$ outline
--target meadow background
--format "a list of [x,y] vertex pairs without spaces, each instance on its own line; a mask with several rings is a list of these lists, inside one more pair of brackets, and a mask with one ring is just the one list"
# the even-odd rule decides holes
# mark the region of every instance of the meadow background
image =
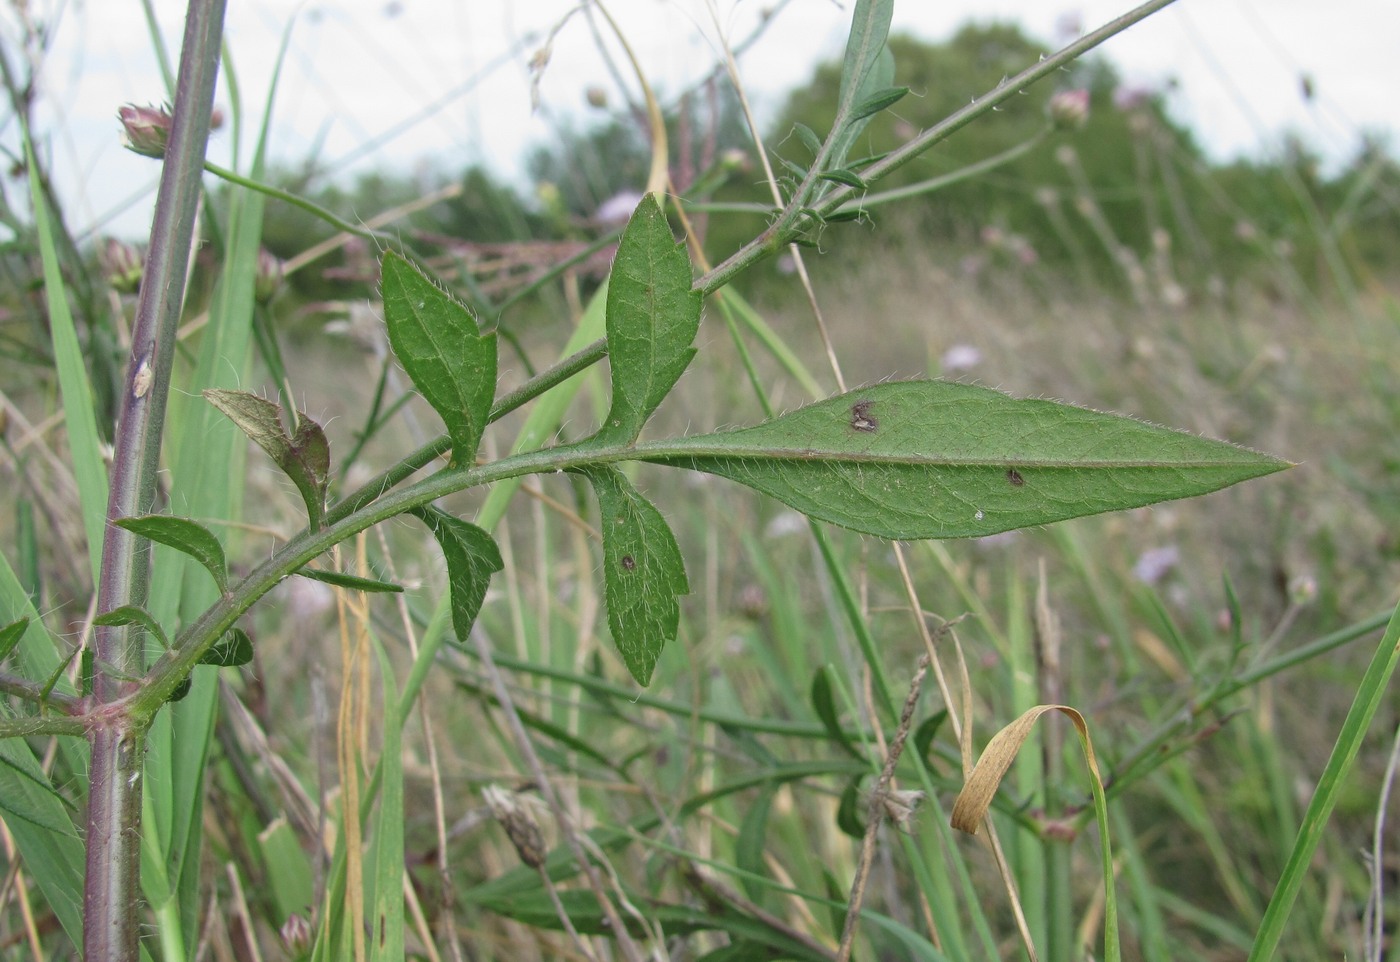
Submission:
[[[1108,786],[1126,959],[1244,959],[1395,592],[1400,523],[1395,445],[1400,166],[1378,138],[1338,166],[1296,140],[1264,159],[1214,163],[1151,91],[1130,89],[1106,62],[1092,57],[971,126],[875,189],[908,193],[814,234],[805,262],[847,384],[941,376],[1122,413],[1241,443],[1298,462],[1290,471],[1199,499],[980,539],[910,544],[906,557],[926,623],[964,655],[976,743],[1037,702],[1070,703],[1088,717]],[[692,582],[680,633],[645,691],[630,680],[612,650],[602,607],[595,509],[576,479],[527,480],[495,529],[505,557],[476,625],[496,656],[492,668],[466,643],[441,649],[401,736],[407,953],[422,959],[615,958],[597,909],[561,867],[555,893],[528,853],[559,838],[531,783],[546,771],[594,842],[639,938],[676,961],[832,957],[888,724],[878,702],[883,678],[901,700],[924,647],[890,545],[833,529],[820,546],[801,517],[734,485],[640,469],[633,475],[675,528]],[[254,612],[254,663],[219,676],[202,821],[204,846],[186,940],[195,959],[299,958],[331,951],[324,935],[346,832],[343,743],[366,780],[386,738],[380,673],[353,657],[358,638],[374,637],[401,682],[425,636],[440,631],[441,557],[423,529],[390,522],[347,549],[347,562],[410,590],[349,600],[317,581],[290,580]],[[633,106],[600,95],[593,111],[529,157],[527,182],[443,165],[327,183],[313,163],[264,171],[261,178],[353,223],[365,220],[411,243],[502,338],[501,393],[552,362],[610,263],[612,241],[646,178],[650,137]],[[260,213],[261,259],[249,357],[232,375],[243,388],[293,402],[327,427],[339,490],[348,491],[435,435],[434,421],[390,356],[376,307],[377,246],[275,198]],[[34,222],[7,203],[0,332],[0,534],[7,558],[54,634],[76,644],[86,633],[93,580],[58,398]],[[901,769],[901,786],[930,792],[906,824],[881,828],[858,958],[1021,958],[1011,902],[982,840],[952,835],[946,813],[962,781],[957,748],[934,689],[918,702],[914,741],[929,777]],[[1050,724],[1014,765],[994,815],[1033,939],[1049,960],[1096,953],[1104,904],[1082,760],[1069,728]],[[1381,712],[1311,867],[1278,958],[1400,960],[1393,698]],[[647,432],[699,432],[763,417],[740,373],[750,361],[780,411],[837,390],[789,254],[740,278],[754,316],[732,320],[711,307],[699,335],[700,354]],[[761,230],[771,203],[733,90],[722,76],[666,99],[672,183],[712,263]],[[989,90],[1047,50],[1013,25],[970,25],[943,44],[892,41],[898,81],[921,91],[869,124],[859,150],[877,155],[962,106],[961,89]],[[111,436],[139,249],[63,232],[59,249],[100,430]],[[304,523],[296,491],[224,424],[201,442],[231,450],[225,513],[205,514],[244,571]],[[0,894],[0,956],[72,957],[6,833]],[[210,177],[182,339],[194,371],[239,189]],[[763,135],[772,157],[810,161],[797,125],[825,134],[840,74],[832,64],[795,92]],[[561,440],[584,436],[607,411],[606,378],[593,370],[551,432]],[[1087,90],[1087,114],[1047,121],[1052,96]],[[483,454],[506,453],[529,410],[488,431]],[[482,496],[460,496],[450,506],[467,519],[499,510]],[[28,110],[15,63],[6,68],[11,112]],[[62,786],[64,759],[36,740]],[[523,728],[500,711],[504,683]],[[255,132],[254,113],[224,122]]]

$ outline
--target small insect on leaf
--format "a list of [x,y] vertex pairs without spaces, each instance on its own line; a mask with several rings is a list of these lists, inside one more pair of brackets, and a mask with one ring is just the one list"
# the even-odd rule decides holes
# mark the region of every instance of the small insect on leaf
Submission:
[[620,562],[623,568],[629,571],[635,570],[637,566],[635,559],[630,555],[624,555]]
[[854,430],[869,433],[874,433],[878,430],[879,422],[871,413],[874,401],[868,400],[859,400],[851,407],[851,426]]
[[1017,487],[1023,486],[1025,482],[1019,471],[1015,468],[1009,468],[1006,473],[1006,479],[1012,486]]

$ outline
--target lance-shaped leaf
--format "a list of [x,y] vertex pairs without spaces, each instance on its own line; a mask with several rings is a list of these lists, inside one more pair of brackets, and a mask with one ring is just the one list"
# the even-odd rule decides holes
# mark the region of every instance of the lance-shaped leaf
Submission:
[[470,468],[489,415],[496,385],[497,359],[495,334],[482,336],[470,310],[440,288],[402,256],[389,252],[383,257],[381,290],[389,339],[395,353],[413,383],[445,423],[452,446],[451,465]]
[[664,645],[676,637],[679,619],[679,597],[690,592],[683,561],[671,530],[657,509],[636,491],[618,469],[604,464],[583,469],[598,498],[604,550],[605,600],[614,641],[629,672],[640,685],[647,686]]
[[211,389],[203,391],[203,395],[267,453],[298,489],[308,509],[310,529],[320,529],[326,500],[330,467],[329,443],[320,425],[299,411],[296,431],[289,437],[282,425],[282,407],[256,395],[240,391]]
[[491,576],[504,568],[496,543],[486,531],[432,506],[415,508],[410,512],[427,525],[440,545],[447,567],[454,630],[460,640],[466,639],[481,607]]
[[99,626],[139,626],[158,641],[162,649],[169,649],[168,638],[152,615],[140,606],[126,605],[101,614],[93,619],[93,624]]
[[399,593],[404,590],[402,586],[388,582],[335,571],[302,567],[294,573],[300,576],[336,587],[370,593]]
[[192,520],[172,516],[151,515],[146,516],[121,518],[115,521],[116,525],[136,534],[180,551],[198,560],[212,575],[221,593],[227,592],[227,565],[222,545],[210,531]]
[[692,343],[698,330],[702,296],[692,289],[692,266],[682,246],[676,243],[655,196],[648,193],[637,207],[621,238],[610,278],[606,311],[606,325],[612,388],[612,408],[598,437],[611,443],[629,443],[636,439],[647,419],[670,391],[696,353]]
[[986,388],[940,381],[892,382],[848,392],[753,427],[639,446],[639,458],[716,474],[757,489],[813,517],[881,537],[903,540],[976,536],[1197,495],[1289,467],[1288,462],[1244,448],[1131,419],[1044,400],[1019,400]]

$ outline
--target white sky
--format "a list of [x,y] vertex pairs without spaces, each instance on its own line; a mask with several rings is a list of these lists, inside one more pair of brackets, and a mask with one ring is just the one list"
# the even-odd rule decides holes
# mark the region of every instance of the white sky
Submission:
[[[431,162],[450,171],[480,160],[509,176],[529,145],[548,142],[562,120],[587,117],[584,88],[600,84],[618,104],[618,89],[585,18],[576,15],[558,34],[541,88],[541,108],[532,112],[527,62],[551,26],[577,4],[570,0],[230,0],[226,31],[246,115],[253,119],[244,136],[245,159],[256,131],[285,29],[292,28],[273,115],[272,156],[292,164],[314,153],[337,173]],[[1182,0],[1100,48],[1134,85],[1160,86],[1174,76],[1173,109],[1215,158],[1267,151],[1293,130],[1335,161],[1353,154],[1363,132],[1400,129],[1400,1],[1382,0]],[[115,111],[122,102],[161,102],[166,96],[137,0],[30,0],[30,16],[57,29],[40,74],[38,117],[72,224],[137,237],[146,230],[157,166],[118,147]],[[760,106],[776,107],[784,90],[809,77],[815,61],[840,57],[851,5],[824,0],[791,0],[740,62],[745,82]],[[706,74],[714,61],[716,32],[705,0],[610,0],[609,7],[660,90],[676,90]],[[1062,38],[1067,21],[1091,29],[1129,9],[1127,0],[905,0],[896,4],[895,29],[941,40],[970,18],[1015,20],[1046,43]],[[713,0],[722,27],[737,41],[747,35],[769,2]],[[182,30],[184,2],[153,0],[172,59]],[[18,65],[20,30],[11,4],[0,15],[6,54]],[[226,127],[211,148],[211,160],[229,163],[232,138]],[[1301,94],[1302,76],[1310,76],[1316,95],[1309,104]],[[233,100],[225,84],[216,99],[227,112]],[[13,126],[0,129],[0,141],[12,148]]]

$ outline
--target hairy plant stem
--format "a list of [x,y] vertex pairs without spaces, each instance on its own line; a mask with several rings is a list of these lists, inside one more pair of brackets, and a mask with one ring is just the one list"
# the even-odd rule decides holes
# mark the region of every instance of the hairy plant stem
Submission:
[[[225,0],[190,0],[171,127],[150,237],[149,253],[134,322],[131,352],[116,432],[97,611],[145,603],[149,580],[150,542],[114,525],[115,520],[148,512],[154,502],[160,445],[174,353],[175,333],[182,304],[217,74]],[[131,694],[135,684],[125,679],[142,675],[143,634],[135,628],[102,626],[94,631],[94,655],[107,670],[96,673],[88,722],[91,751],[84,902],[84,954],[87,962],[134,962],[138,956],[137,907],[140,895],[141,781],[145,735],[151,716],[109,709]]]

